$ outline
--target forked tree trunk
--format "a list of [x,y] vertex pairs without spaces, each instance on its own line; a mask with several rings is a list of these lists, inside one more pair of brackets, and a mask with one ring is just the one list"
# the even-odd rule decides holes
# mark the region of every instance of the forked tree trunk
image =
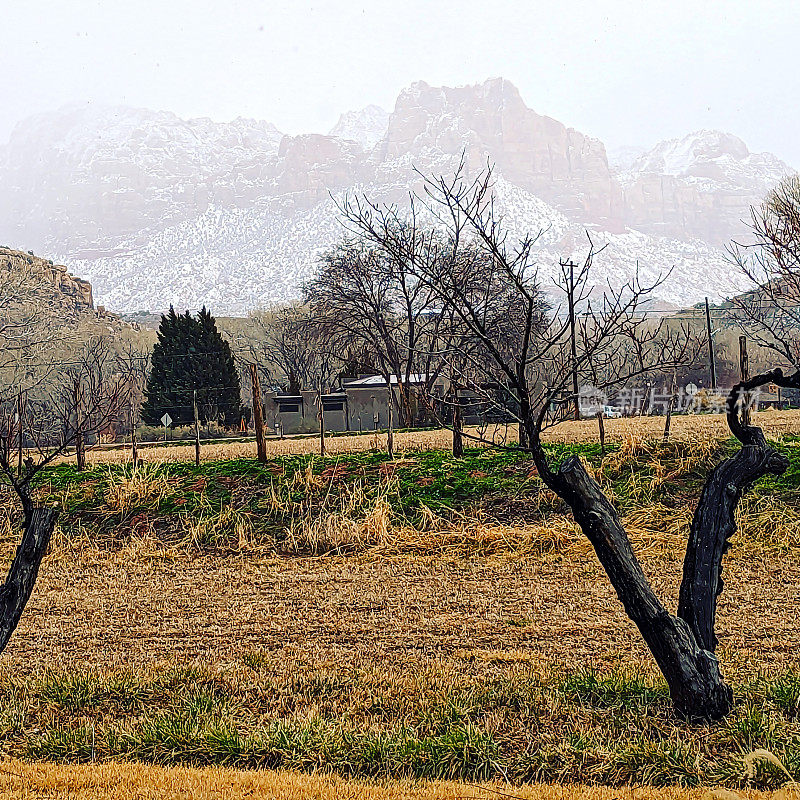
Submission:
[[36,582],[40,565],[49,544],[59,512],[54,509],[45,507],[29,507],[26,511],[23,532],[21,539],[5,581],[0,588],[0,653],[4,650],[17,625]]
[[732,691],[722,678],[715,652],[717,642],[714,629],[717,599],[722,590],[722,560],[735,529],[735,511],[744,491],[763,475],[784,473],[789,461],[768,445],[761,429],[743,424],[736,404],[741,394],[771,381],[783,387],[800,387],[800,372],[785,378],[779,369],[739,383],[728,397],[728,422],[732,432],[743,445],[740,451],[717,466],[708,477],[693,518],[684,564],[677,617],[670,614],[655,595],[635,555],[617,513],[595,479],[588,473],[577,456],[567,458],[555,472],[549,467],[539,441],[538,424],[530,418],[528,436],[536,465],[544,482],[568,503],[578,524],[589,539],[629,618],[636,624],[667,682],[676,711],[686,718],[715,720],[724,717],[732,708]]
[[681,618],[670,615],[653,591],[634,553],[628,537],[621,524],[617,513],[594,478],[589,475],[578,457],[573,456],[566,460],[555,474],[559,494],[571,506],[576,521],[593,546],[628,616],[636,625],[654,657],[668,684],[673,703],[678,713],[687,718],[721,719],[731,710],[733,692],[723,681],[715,655],[699,645],[689,625]]

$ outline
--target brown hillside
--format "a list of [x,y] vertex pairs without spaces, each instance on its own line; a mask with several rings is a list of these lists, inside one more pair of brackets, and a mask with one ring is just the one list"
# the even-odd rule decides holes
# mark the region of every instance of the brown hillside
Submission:
[[89,311],[94,309],[91,283],[70,274],[65,267],[32,254],[0,246],[0,272],[18,272],[29,269],[52,285],[54,291],[52,299],[66,310],[73,311]]

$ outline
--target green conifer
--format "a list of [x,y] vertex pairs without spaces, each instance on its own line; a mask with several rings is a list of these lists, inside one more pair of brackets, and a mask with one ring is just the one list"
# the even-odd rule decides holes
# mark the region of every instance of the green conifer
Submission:
[[154,346],[141,418],[148,425],[160,425],[163,414],[168,413],[176,426],[191,424],[193,420],[193,394],[196,389],[200,422],[218,422],[226,426],[238,425],[241,413],[241,400],[239,379],[230,347],[217,330],[215,319],[205,307],[194,318],[188,311],[179,317],[171,306],[169,312],[162,316],[158,333],[158,340]]

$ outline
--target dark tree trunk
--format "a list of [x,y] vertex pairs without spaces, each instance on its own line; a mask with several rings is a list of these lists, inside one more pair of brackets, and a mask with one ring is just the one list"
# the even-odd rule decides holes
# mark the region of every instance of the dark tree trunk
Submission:
[[679,598],[678,615],[688,623],[698,641],[707,651],[714,652],[718,643],[714,631],[717,600],[723,589],[722,570],[722,559],[736,530],[735,519],[736,508],[744,492],[758,479],[768,474],[781,474],[789,467],[788,459],[768,445],[760,428],[749,427],[742,433],[744,445],[732,458],[726,460],[716,467],[705,484],[692,524],[684,562],[683,575]]
[[[409,428],[413,427],[414,421],[414,416],[411,392],[409,385],[398,378],[398,399],[399,423],[399,427],[404,428]],[[390,387],[389,402],[392,403],[392,392]]]
[[542,419],[527,419],[527,432],[536,466],[544,482],[568,503],[579,526],[591,543],[630,619],[636,624],[667,681],[676,711],[688,719],[721,719],[732,708],[732,692],[722,678],[716,656],[715,620],[717,599],[722,590],[722,559],[735,532],[735,510],[744,492],[761,476],[784,473],[789,461],[768,445],[761,429],[747,424],[739,417],[740,397],[758,386],[773,382],[782,387],[800,388],[800,371],[787,378],[777,369],[742,382],[733,388],[728,398],[728,425],[743,446],[739,452],[716,467],[705,484],[693,519],[684,564],[677,617],[670,615],[651,589],[613,506],[576,456],[570,457],[554,472],[547,463],[539,438]]
[[519,398],[519,417],[518,436],[520,449],[524,450],[528,450],[534,440],[532,439],[533,429],[529,430],[529,426],[533,415],[533,410],[528,399],[527,394],[520,393]]
[[0,589],[0,653],[4,650],[17,625],[36,582],[40,565],[48,546],[54,529],[58,514],[55,509],[44,507],[35,507],[27,506],[23,534],[5,581]]
[[555,476],[562,496],[572,508],[576,521],[593,546],[628,616],[636,625],[652,653],[667,682],[676,712],[687,718],[720,719],[730,711],[732,704],[732,691],[723,681],[715,655],[699,645],[689,625],[681,618],[670,615],[654,593],[633,551],[627,535],[621,525],[616,511],[577,457],[571,457],[562,464]]

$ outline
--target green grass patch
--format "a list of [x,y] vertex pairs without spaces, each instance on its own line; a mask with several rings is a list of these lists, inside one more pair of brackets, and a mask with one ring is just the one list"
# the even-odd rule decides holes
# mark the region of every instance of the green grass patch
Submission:
[[[800,767],[800,723],[797,718],[798,674],[759,675],[735,687],[736,705],[729,718],[716,726],[691,726],[674,717],[666,687],[659,679],[631,672],[538,672],[515,667],[480,679],[422,668],[413,675],[345,669],[337,671],[298,667],[279,676],[252,653],[243,655],[241,668],[220,674],[196,668],[149,672],[100,673],[88,671],[49,674],[4,681],[0,689],[0,740],[7,756],[75,763],[121,758],[150,763],[292,769],[373,778],[428,778],[595,783],[617,786],[625,784],[742,786],[747,782],[741,756],[759,747],[772,751],[792,771]],[[781,776],[764,767],[755,778],[764,787],[781,785]]]
[[[230,459],[203,463],[199,468],[188,462],[148,464],[134,472],[129,465],[101,466],[78,473],[72,465],[61,464],[43,472],[37,488],[42,498],[63,508],[61,527],[67,538],[77,531],[91,540],[113,543],[143,529],[168,542],[187,540],[202,548],[238,547],[242,541],[281,548],[292,542],[290,552],[301,552],[307,537],[296,532],[329,514],[338,515],[332,527],[351,521],[361,523],[382,504],[394,524],[417,528],[430,524],[431,516],[447,520],[479,517],[507,524],[546,522],[552,515],[569,516],[568,508],[543,485],[528,455],[518,449],[469,448],[458,460],[445,450],[420,451],[390,461],[384,453],[364,452],[323,458],[315,455],[277,456],[263,465],[253,459]],[[733,442],[676,442],[632,442],[608,448],[604,456],[594,443],[548,444],[547,451],[553,465],[575,454],[589,465],[622,515],[655,505],[680,511],[694,503],[711,468],[737,449]],[[790,466],[785,475],[765,478],[748,494],[754,516],[797,519],[797,532],[787,536],[777,528],[768,534],[770,546],[788,540],[791,547],[800,542],[800,437],[788,437],[776,446],[789,457]],[[785,515],[756,500],[768,497],[789,510]],[[364,543],[357,535],[352,548],[361,549]]]

